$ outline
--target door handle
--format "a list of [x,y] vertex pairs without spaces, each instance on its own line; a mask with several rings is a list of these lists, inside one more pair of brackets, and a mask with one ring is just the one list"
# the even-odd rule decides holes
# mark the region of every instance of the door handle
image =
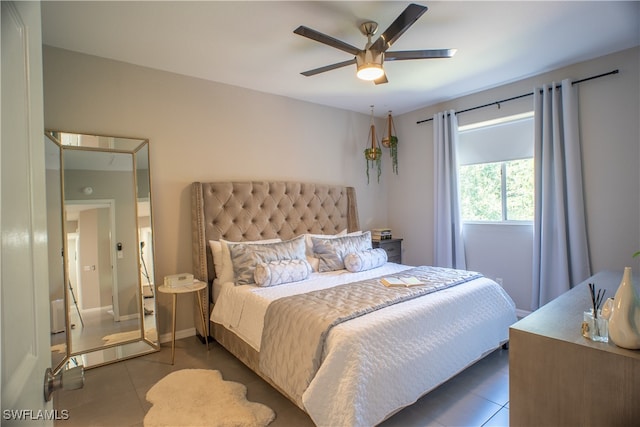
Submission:
[[44,385],[44,397],[47,402],[51,400],[52,394],[53,392],[61,389],[68,390],[73,390],[83,388],[84,384],[84,369],[82,365],[67,369],[61,369],[55,374],[51,368],[47,368],[45,372]]

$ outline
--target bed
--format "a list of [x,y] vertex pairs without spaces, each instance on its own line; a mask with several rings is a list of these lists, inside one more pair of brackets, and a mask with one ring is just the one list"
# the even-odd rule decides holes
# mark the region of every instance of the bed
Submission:
[[[192,183],[192,204],[193,271],[196,277],[210,285],[201,297],[212,318],[204,331],[195,321],[200,335],[209,335],[308,414],[317,426],[368,426],[378,424],[508,341],[508,327],[516,321],[514,303],[499,285],[477,273],[422,266],[415,267],[387,262],[380,252],[370,248],[370,234],[359,227],[355,190],[351,187],[309,183],[307,182],[238,182]],[[380,277],[413,277],[428,285],[423,286],[390,288],[381,285]],[[230,256],[234,270],[229,277],[229,266],[214,262]],[[322,314],[312,319],[313,310],[340,311],[330,317]],[[251,271],[240,266],[252,265]]]

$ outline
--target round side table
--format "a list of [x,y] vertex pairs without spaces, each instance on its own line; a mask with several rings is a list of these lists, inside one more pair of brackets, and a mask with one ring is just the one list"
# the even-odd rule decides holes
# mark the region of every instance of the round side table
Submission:
[[[196,292],[201,316],[203,332],[206,331],[205,318],[200,291],[207,286],[205,282],[194,280],[193,284],[183,285],[184,286],[169,287],[164,285],[158,286],[158,291],[162,293],[171,294],[172,296],[172,345],[171,364],[174,365],[175,353],[176,316],[177,295],[182,294]],[[207,350],[209,350],[207,333],[204,333]]]

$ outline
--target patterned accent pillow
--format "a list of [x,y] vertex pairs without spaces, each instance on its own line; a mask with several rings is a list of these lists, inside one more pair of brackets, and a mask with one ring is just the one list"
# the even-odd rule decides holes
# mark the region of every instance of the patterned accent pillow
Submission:
[[314,257],[319,258],[319,272],[324,272],[345,269],[344,259],[346,255],[367,250],[372,248],[370,231],[367,231],[357,236],[347,236],[329,239],[316,237],[312,237]]
[[263,287],[273,286],[287,283],[300,281],[306,279],[311,273],[312,267],[306,260],[294,259],[292,260],[283,260],[271,261],[267,263],[261,263],[256,266],[254,273],[254,280],[257,285]]
[[376,268],[386,263],[388,259],[386,251],[382,247],[359,252],[350,253],[345,257],[344,262],[346,269],[350,272],[359,272]]
[[[218,241],[209,241],[210,246],[212,253],[216,278],[220,283],[233,282],[234,280],[234,273],[229,251],[228,246],[229,241],[222,239]],[[268,239],[256,241],[246,241],[241,243],[250,244],[263,244],[268,243],[281,242],[281,238],[276,238],[272,239]]]
[[339,237],[348,236],[361,235],[363,231],[358,231],[347,233],[347,229],[345,229],[334,235],[312,234],[305,234],[306,254],[307,260],[310,264],[315,272],[317,272],[319,268],[319,259],[314,256],[313,250],[313,246],[312,237],[325,238],[335,238]]
[[295,259],[306,260],[305,253],[305,243],[304,236],[302,235],[293,239],[281,242],[265,244],[228,243],[235,276],[236,285],[255,284],[254,277],[254,270],[258,264],[279,260],[290,260]]

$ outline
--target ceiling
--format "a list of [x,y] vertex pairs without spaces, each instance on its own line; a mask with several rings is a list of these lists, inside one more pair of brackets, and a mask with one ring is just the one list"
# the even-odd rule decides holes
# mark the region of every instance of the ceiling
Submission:
[[423,1],[430,9],[394,43],[390,50],[457,48],[454,58],[386,62],[384,67],[390,83],[377,85],[357,79],[354,65],[309,77],[302,76],[299,72],[351,59],[350,54],[295,34],[293,29],[304,25],[360,48],[364,47],[366,40],[357,27],[370,19],[379,23],[379,36],[410,3],[405,1],[282,1],[215,1],[69,2],[43,1],[42,6],[43,43],[47,45],[315,103],[368,114],[372,104],[380,117],[390,110],[399,114],[635,46],[640,45],[640,2],[516,1]]

